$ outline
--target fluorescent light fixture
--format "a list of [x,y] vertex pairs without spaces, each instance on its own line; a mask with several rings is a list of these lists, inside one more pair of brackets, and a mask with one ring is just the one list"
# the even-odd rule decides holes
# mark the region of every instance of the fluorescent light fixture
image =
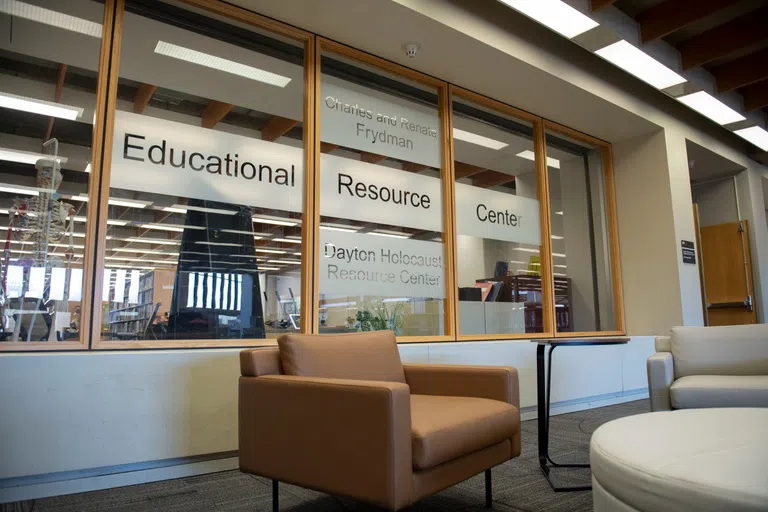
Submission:
[[736,134],[765,151],[768,151],[768,131],[758,126],[751,127],[733,131]]
[[201,241],[197,241],[196,244],[207,245],[211,246],[232,247],[240,247],[243,245],[241,244],[233,243],[217,242]]
[[622,69],[660,90],[686,82],[686,79],[625,40],[621,40],[596,51],[595,53]]
[[356,229],[344,228],[340,227],[330,226],[321,225],[319,229],[324,230],[341,232],[354,233],[358,231]]
[[558,257],[566,257],[566,254],[560,253],[552,253],[553,256]]
[[252,218],[253,222],[275,225],[280,226],[296,226],[297,222],[286,221],[270,218],[253,216]]
[[[525,150],[515,156],[517,156],[528,160],[535,161],[535,156],[534,152],[529,150]],[[550,157],[546,157],[547,166],[558,169],[560,169],[560,160]]]
[[[256,247],[255,252],[258,252],[272,254],[284,254],[287,252],[282,250],[278,250],[266,249],[257,248]],[[252,257],[250,256],[242,256],[245,257]]]
[[149,223],[141,226],[142,228],[149,229],[163,230],[177,232],[183,232],[184,228],[179,226],[171,225],[159,224]]
[[237,62],[176,45],[162,41],[158,41],[155,49],[155,53],[213,69],[229,73],[246,78],[280,87],[284,87],[291,82],[291,78],[283,76]]
[[101,24],[34,5],[16,0],[0,0],[0,12],[6,14],[23,18],[51,26],[98,38],[102,38],[102,26]]
[[704,91],[698,91],[698,92],[678,97],[679,101],[721,125],[724,125],[745,120],[745,117]]
[[299,239],[283,238],[274,238],[273,241],[278,242],[289,243],[300,244],[303,242]]
[[134,237],[130,237],[124,240],[134,243],[156,244],[159,245],[179,245],[181,242],[162,239]]
[[570,39],[598,26],[599,24],[561,0],[500,0],[505,4]]
[[390,233],[372,231],[367,233],[367,234],[377,236],[394,238],[399,239],[405,239],[409,238],[409,236]]
[[[8,161],[26,164],[35,165],[38,160],[47,158],[48,159],[52,159],[53,155],[47,155],[39,153],[16,150],[8,148],[0,148],[0,160]],[[67,158],[58,156],[56,159],[60,165],[67,162]]]
[[[252,235],[256,238],[260,238],[259,239],[265,235],[261,233],[257,235],[252,231],[237,230],[231,229],[221,229],[220,232],[227,233],[237,234],[248,235]],[[269,236],[268,234],[265,236]]]
[[560,240],[564,239],[564,237],[559,235],[551,235],[551,239],[556,240]]
[[258,268],[259,271],[278,271],[284,269],[280,267],[278,267],[263,266]]
[[556,264],[552,266],[555,266],[553,267],[562,268],[567,268],[567,265],[557,264]]
[[55,243],[51,243],[50,242],[49,247],[69,248],[78,249],[84,249],[84,245],[75,245],[65,244]]
[[107,220],[107,225],[118,226],[126,226],[128,223],[128,221],[114,220]]
[[537,249],[533,249],[521,247],[517,247],[513,250],[524,252],[536,253],[537,255],[540,251]]
[[108,200],[108,204],[114,206],[119,206],[142,209],[151,204],[151,202],[143,201],[128,200],[115,198],[111,198]]
[[92,163],[88,162],[84,170],[84,172],[89,173],[91,172],[91,164]]
[[166,212],[173,213],[177,213],[184,214],[188,213],[186,208],[176,207],[175,205],[172,207],[163,207],[162,210]]
[[83,108],[51,102],[36,99],[3,92],[0,95],[0,107],[23,111],[31,113],[71,120],[77,120],[83,113]]
[[555,214],[558,215],[562,215],[560,216],[564,215],[563,211],[556,211]]
[[301,260],[268,260],[268,263],[274,263],[290,265],[295,264],[301,264]]
[[88,196],[86,195],[79,195],[77,196],[70,196],[69,200],[73,200],[83,202],[87,202],[88,200]]
[[483,136],[462,130],[455,128],[453,130],[453,137],[455,139],[489,148],[495,150],[499,150],[507,146],[509,144]]
[[171,256],[178,256],[180,253],[171,252],[167,252],[155,250],[132,249],[130,248],[116,248],[112,249],[107,249],[116,252],[121,252],[147,254],[155,254]]
[[12,186],[0,185],[0,192],[4,192],[14,194],[22,194],[34,196],[39,196],[39,192],[37,188],[18,186]]

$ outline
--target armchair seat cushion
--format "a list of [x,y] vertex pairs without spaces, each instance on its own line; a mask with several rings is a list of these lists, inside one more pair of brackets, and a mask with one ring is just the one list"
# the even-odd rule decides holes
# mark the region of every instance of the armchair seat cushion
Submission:
[[727,375],[691,375],[675,380],[670,389],[671,404],[674,409],[706,408],[721,407],[768,407],[768,376],[756,375],[733,376]]
[[419,395],[411,395],[412,455],[415,470],[424,470],[491,446],[511,438],[520,432],[520,417],[519,410],[508,403],[489,399],[466,397]]

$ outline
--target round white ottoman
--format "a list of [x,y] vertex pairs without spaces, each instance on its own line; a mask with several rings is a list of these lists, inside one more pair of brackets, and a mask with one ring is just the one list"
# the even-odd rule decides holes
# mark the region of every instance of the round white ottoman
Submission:
[[590,460],[592,469],[594,510],[598,512],[617,511],[692,511],[703,512],[768,511],[768,409],[748,408],[719,408],[715,409],[696,409],[649,413],[614,420],[598,428],[591,439]]

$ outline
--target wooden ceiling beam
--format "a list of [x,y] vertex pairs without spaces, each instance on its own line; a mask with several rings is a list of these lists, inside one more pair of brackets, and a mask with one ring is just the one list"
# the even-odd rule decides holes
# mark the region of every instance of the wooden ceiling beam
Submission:
[[[58,104],[61,100],[65,79],[68,67],[68,64],[60,64],[57,79],[56,88],[54,94],[54,101]],[[48,141],[51,137],[55,119],[56,117],[50,116],[45,136],[43,142]]]
[[765,80],[751,85],[739,90],[744,99],[744,107],[746,111],[751,111],[766,107],[768,107],[768,80]]
[[156,90],[157,86],[150,84],[142,83],[137,90],[134,99],[134,105],[133,109],[134,113],[140,114],[144,112]]
[[711,71],[717,81],[718,92],[725,92],[752,84],[768,78],[768,49],[766,49],[718,66]]
[[333,151],[338,148],[339,148],[339,145],[325,142],[321,142],[320,147],[321,154],[322,153],[329,153]]
[[455,175],[455,179],[457,180],[475,175],[487,170],[484,168],[468,164],[458,161],[454,161]]
[[203,112],[201,125],[205,128],[212,128],[226,116],[232,110],[233,106],[232,104],[220,102],[215,100],[211,100]]
[[677,46],[681,54],[683,69],[690,69],[707,63],[768,40],[768,7],[764,7],[737,18],[725,24],[716,27],[684,41]]
[[378,162],[387,158],[385,155],[382,155],[360,151],[360,157],[361,161],[374,164]]
[[417,173],[430,168],[430,166],[424,164],[420,164],[411,162],[403,162],[403,170],[408,172]]
[[261,138],[266,141],[273,142],[277,140],[299,124],[299,121],[274,115],[264,126],[261,131]]
[[593,11],[596,11],[603,8],[613,4],[616,0],[592,0],[591,2],[591,6]]
[[473,178],[472,184],[477,187],[486,188],[502,185],[515,181],[515,176],[490,170],[488,170],[476,175]]
[[675,32],[689,25],[694,22],[725,8],[733,4],[733,0],[697,0],[693,2],[686,0],[666,0],[641,12],[634,19],[640,24],[642,39],[644,43],[658,39]]

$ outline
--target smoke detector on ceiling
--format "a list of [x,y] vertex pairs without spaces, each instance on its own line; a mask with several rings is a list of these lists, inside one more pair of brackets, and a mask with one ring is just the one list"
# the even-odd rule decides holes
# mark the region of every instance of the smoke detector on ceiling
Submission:
[[406,55],[410,58],[414,58],[418,52],[421,48],[420,44],[416,42],[411,42],[403,45],[403,49]]

